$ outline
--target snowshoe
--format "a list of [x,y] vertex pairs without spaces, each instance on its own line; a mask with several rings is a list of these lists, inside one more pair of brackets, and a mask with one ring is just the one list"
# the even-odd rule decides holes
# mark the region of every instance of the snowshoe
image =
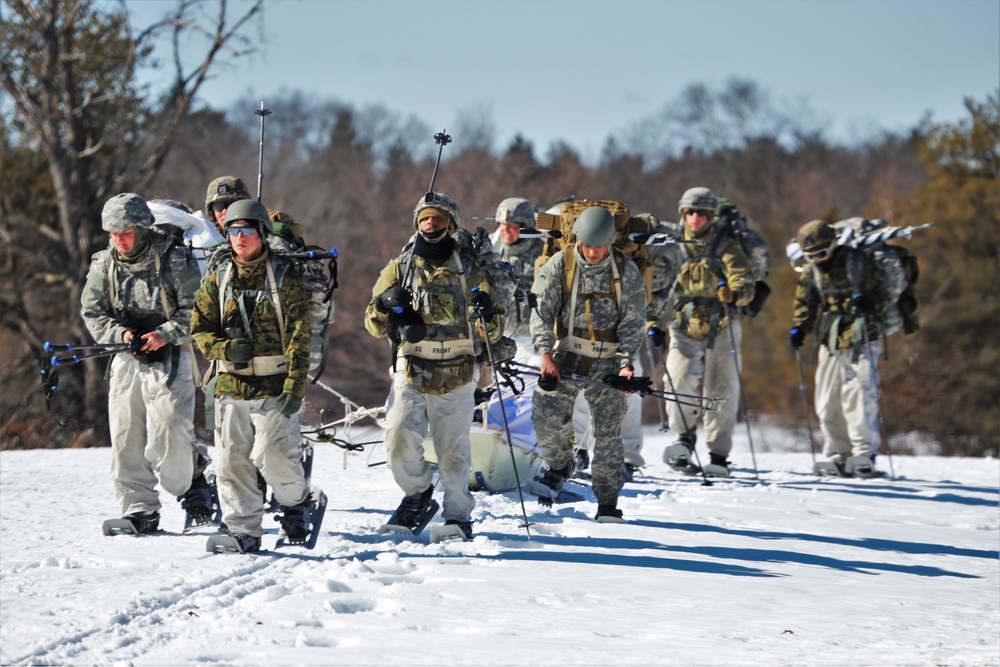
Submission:
[[844,459],[842,455],[838,454],[831,457],[830,461],[817,461],[814,465],[813,471],[814,475],[821,477],[848,477],[844,464]]
[[524,489],[537,497],[542,504],[550,505],[554,502],[560,502],[559,499],[567,480],[573,471],[573,464],[571,463],[565,467],[558,470],[547,468],[544,472],[525,483]]
[[275,518],[282,526],[281,534],[276,544],[276,549],[286,545],[303,546],[308,549],[314,548],[319,535],[320,529],[327,505],[327,497],[321,490],[313,488],[310,494],[310,498],[303,504],[290,507],[285,507],[283,515]]
[[874,463],[870,457],[862,455],[849,457],[844,464],[844,473],[848,476],[866,479],[884,476],[884,472],[878,470],[874,467]]
[[434,488],[432,484],[424,492],[405,496],[387,523],[380,527],[380,533],[403,533],[415,536],[419,535],[436,514],[440,507],[438,503],[432,497]]
[[623,511],[612,505],[599,505],[595,520],[599,523],[627,523],[623,516]]
[[236,553],[243,554],[260,552],[261,538],[247,534],[237,534],[210,536],[206,544],[206,551],[210,553],[220,554],[221,553]]
[[719,455],[714,453],[710,453],[710,463],[703,468],[705,475],[709,477],[726,478],[731,477],[729,463],[724,455]]
[[127,515],[120,519],[111,519],[104,522],[101,530],[106,537],[120,534],[129,534],[135,536],[157,532],[160,514],[156,511]]
[[207,475],[203,474],[193,480],[190,489],[182,496],[178,498],[185,513],[185,520],[183,532],[187,532],[190,528],[211,524],[220,524],[222,515],[215,475],[211,474]]
[[447,520],[445,524],[432,528],[430,535],[430,542],[434,543],[458,541],[471,541],[472,537],[472,523],[468,521]]
[[689,475],[697,475],[701,473],[701,468],[692,461],[693,450],[694,446],[693,441],[690,445],[682,438],[672,445],[666,447],[663,453],[663,461],[674,471]]

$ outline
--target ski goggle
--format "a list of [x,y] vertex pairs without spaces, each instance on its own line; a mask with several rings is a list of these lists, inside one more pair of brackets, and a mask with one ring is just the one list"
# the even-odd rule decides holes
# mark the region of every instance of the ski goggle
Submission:
[[803,256],[808,260],[813,262],[824,261],[832,255],[835,246],[832,244],[820,249],[812,251],[803,251]]
[[227,235],[233,237],[238,236],[242,236],[246,237],[254,235],[258,233],[257,228],[246,226],[232,226],[227,229]]

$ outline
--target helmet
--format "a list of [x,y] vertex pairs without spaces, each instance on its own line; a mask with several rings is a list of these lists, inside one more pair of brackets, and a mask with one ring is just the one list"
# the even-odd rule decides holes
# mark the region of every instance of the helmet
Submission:
[[686,209],[709,210],[715,212],[718,202],[717,198],[712,191],[704,187],[695,187],[689,189],[684,193],[679,201],[678,213],[682,215]]
[[227,210],[225,221],[226,228],[233,222],[239,220],[247,221],[257,223],[258,230],[262,233],[273,233],[273,226],[266,207],[261,203],[253,199],[247,199],[234,202]]
[[154,223],[154,217],[143,197],[133,193],[123,193],[110,198],[103,207],[102,214],[102,228],[109,233],[120,232],[132,227],[141,227],[148,228]]
[[573,226],[572,232],[582,244],[598,247],[610,245],[614,240],[617,232],[614,218],[608,210],[601,206],[592,206],[585,209],[578,217]]
[[212,220],[211,204],[217,201],[236,201],[250,199],[251,196],[245,182],[240,178],[233,176],[225,176],[214,179],[209,185],[206,192],[205,213]]
[[413,227],[418,230],[419,213],[424,210],[430,208],[437,209],[447,214],[450,218],[448,233],[452,233],[456,231],[461,222],[460,217],[460,211],[457,203],[450,197],[444,193],[427,192],[418,201],[413,211]]
[[509,198],[502,201],[498,207],[495,216],[495,220],[497,224],[510,223],[517,223],[521,227],[534,227],[535,223],[535,211],[534,207],[529,200],[522,198]]
[[807,223],[800,228],[797,234],[797,240],[801,249],[805,253],[817,252],[833,246],[836,242],[837,238],[837,234],[834,228],[827,222],[823,220],[814,220]]

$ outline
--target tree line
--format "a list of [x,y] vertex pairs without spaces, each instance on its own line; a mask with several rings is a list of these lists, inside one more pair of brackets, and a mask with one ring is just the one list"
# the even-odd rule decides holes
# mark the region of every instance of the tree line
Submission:
[[[946,125],[924,121],[905,133],[881,133],[850,145],[827,138],[821,117],[807,109],[776,106],[755,82],[733,79],[717,89],[694,84],[660,113],[607,140],[599,158],[590,164],[571,146],[557,141],[540,156],[530,138],[519,135],[500,148],[489,113],[471,109],[447,128],[455,141],[445,149],[435,189],[453,196],[461,207],[464,227],[486,226],[501,199],[520,195],[543,207],[569,197],[617,200],[662,219],[677,220],[677,198],[690,186],[705,185],[733,201],[767,240],[772,251],[771,300],[744,332],[743,369],[749,413],[755,423],[804,428],[796,365],[786,342],[796,275],[784,259],[784,247],[803,223],[815,218],[885,217],[898,226],[937,223],[904,243],[919,257],[921,276],[916,286],[923,328],[911,337],[891,336],[888,361],[880,365],[885,409],[893,453],[926,451],[925,442],[937,442],[942,454],[979,455],[997,451],[1000,440],[1000,301],[994,285],[1000,284],[1000,89],[983,100],[966,99],[967,118]],[[211,45],[199,67],[177,71],[174,87],[158,98],[142,92],[134,71],[149,54],[143,35],[134,35],[127,16],[81,1],[49,0],[43,3],[10,3],[21,12],[4,24],[0,68],[4,92],[16,104],[4,105],[0,178],[0,383],[0,445],[6,447],[106,445],[104,365],[95,361],[62,368],[57,398],[46,404],[38,378],[45,341],[82,342],[88,339],[79,316],[79,294],[91,254],[108,243],[99,221],[104,200],[122,190],[181,201],[200,210],[208,181],[225,173],[256,181],[260,100],[242,99],[221,110],[196,105],[199,78],[214,66]],[[411,209],[428,187],[437,151],[428,122],[378,106],[360,107],[293,91],[266,102],[263,202],[286,212],[306,228],[306,242],[340,251],[340,283],[325,382],[363,406],[380,405],[388,392],[389,346],[365,334],[361,319],[378,272],[413,233]],[[255,6],[213,24],[225,40],[237,41]],[[338,398],[315,387],[307,395],[306,423],[324,408],[340,410]],[[182,30],[189,18],[167,16],[159,30]]]

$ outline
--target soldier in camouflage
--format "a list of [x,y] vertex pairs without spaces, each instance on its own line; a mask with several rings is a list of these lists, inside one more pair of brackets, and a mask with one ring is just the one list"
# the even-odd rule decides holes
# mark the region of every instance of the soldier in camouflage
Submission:
[[[439,463],[440,482],[444,486],[443,517],[447,524],[457,525],[468,538],[472,533],[471,512],[475,503],[467,484],[472,460],[469,434],[474,412],[474,392],[479,366],[476,358],[487,334],[493,344],[502,337],[504,323],[502,308],[493,304],[489,282],[479,264],[466,265],[455,238],[461,220],[458,206],[448,195],[430,192],[420,198],[413,211],[413,224],[417,232],[408,260],[397,256],[383,269],[375,285],[365,315],[366,330],[375,337],[389,337],[392,344],[394,363],[386,421],[385,440],[390,470],[405,495],[393,518],[395,524],[415,528],[433,498],[432,470],[424,457],[422,444],[429,428]],[[475,313],[478,308],[489,323],[485,333]]]
[[[873,368],[880,353],[879,321],[886,304],[886,290],[877,267],[866,253],[838,245],[836,231],[825,221],[816,220],[808,223],[799,230],[797,239],[807,262],[797,284],[789,343],[793,349],[801,348],[807,333],[813,332],[817,337],[819,356],[815,379],[815,404],[824,441],[823,454],[842,470],[847,457],[872,457],[879,447],[878,397]],[[862,461],[854,471],[860,476],[870,476],[874,471],[874,463]]]
[[[528,483],[527,488],[544,499],[556,500],[573,469],[572,426],[573,405],[582,390],[590,410],[595,441],[592,465],[593,489],[598,501],[598,522],[624,521],[616,503],[624,483],[624,451],[619,428],[626,411],[626,394],[599,384],[587,384],[583,389],[569,382],[559,382],[562,372],[576,373],[599,381],[611,373],[632,378],[634,359],[642,342],[646,299],[645,283],[635,263],[611,247],[616,233],[614,218],[606,208],[595,206],[583,210],[572,228],[579,242],[555,254],[542,268],[532,287],[538,303],[530,324],[534,348],[541,355],[540,370],[543,379],[534,393],[532,421],[548,470]],[[541,385],[552,378],[558,382],[552,390],[543,389]]]
[[273,230],[266,208],[254,200],[242,200],[228,207],[224,229],[231,249],[229,260],[208,274],[196,294],[190,329],[197,345],[216,371],[216,443],[219,448],[218,479],[225,524],[230,534],[239,541],[243,552],[258,551],[263,533],[264,496],[258,485],[258,472],[271,487],[284,512],[281,521],[286,536],[295,541],[307,536],[311,510],[321,491],[307,486],[302,465],[298,414],[305,393],[311,346],[309,299],[296,263],[271,251],[265,239]]
[[[542,252],[545,240],[521,238],[520,230],[535,227],[535,208],[529,200],[517,197],[504,199],[498,206],[495,216],[497,229],[492,237],[494,248],[501,260],[512,265],[518,277],[518,283],[523,291],[530,292],[534,279],[535,262]],[[526,304],[518,302],[508,309],[507,318],[507,334],[516,340],[518,347],[518,361],[526,362],[531,353],[529,321],[531,313]]]
[[158,530],[160,502],[155,487],[158,479],[165,491],[179,497],[186,512],[203,520],[211,515],[212,491],[203,473],[208,460],[196,450],[193,424],[195,391],[189,328],[193,295],[200,277],[198,267],[168,237],[151,228],[153,217],[144,198],[127,192],[110,198],[102,210],[102,227],[111,235],[111,245],[93,256],[81,299],[81,314],[90,333],[101,344],[130,344],[130,352],[116,354],[111,363],[109,382],[109,418],[112,449],[112,478],[124,518],[130,520],[139,533]]
[[[684,239],[704,241],[704,245],[684,244],[685,259],[673,285],[674,318],[670,326],[670,342],[667,358],[667,388],[681,393],[696,394],[703,383],[703,393],[724,401],[716,411],[704,413],[704,426],[711,462],[707,473],[728,476],[728,461],[739,402],[739,377],[731,352],[738,357],[741,338],[741,323],[735,316],[739,309],[749,304],[754,296],[754,283],[751,262],[733,237],[720,231],[716,224],[717,197],[707,188],[697,187],[686,191],[680,200],[678,212],[683,216]],[[676,469],[690,472],[694,469],[691,459],[695,446],[698,409],[667,402],[669,425],[680,434],[675,446],[664,452],[665,463]],[[719,350],[719,338],[727,328],[731,330],[737,348]],[[687,455],[671,455],[681,444]],[[731,342],[724,342],[724,348],[731,348]]]
[[226,211],[229,205],[236,201],[247,200],[251,198],[249,191],[243,179],[233,176],[224,176],[215,179],[208,185],[205,204],[205,212],[209,219],[215,226],[219,233],[224,235],[223,231],[226,218]]

